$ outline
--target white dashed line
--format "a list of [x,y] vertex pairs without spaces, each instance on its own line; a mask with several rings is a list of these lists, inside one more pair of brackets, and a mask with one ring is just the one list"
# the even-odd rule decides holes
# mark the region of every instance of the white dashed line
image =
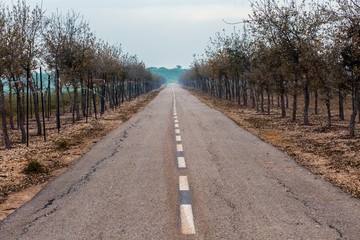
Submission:
[[180,205],[181,224],[182,232],[184,234],[195,234],[195,229],[193,215],[192,208],[191,204],[184,204]]
[[186,176],[179,176],[179,190],[182,191],[188,191],[190,190],[189,186],[188,177]]
[[172,87],[173,97],[175,101],[175,92],[172,84]]
[[186,168],[186,164],[185,159],[184,157],[178,157],[178,168]]
[[182,144],[177,144],[177,150],[178,152],[182,152],[183,151],[183,147]]
[[[195,234],[195,229],[194,220],[191,202],[192,202],[191,197],[189,182],[187,176],[179,176],[179,188],[181,197],[180,198],[180,210],[181,230],[182,234],[190,235],[191,234]],[[176,98],[174,88],[172,84],[173,100],[173,110],[175,129],[175,137],[177,144],[176,143],[177,152],[183,152],[183,146],[181,143],[182,140],[180,135],[179,122],[177,115],[176,104]],[[178,168],[186,168],[186,163],[184,157],[177,157],[178,163]],[[179,154],[182,155],[182,153]]]

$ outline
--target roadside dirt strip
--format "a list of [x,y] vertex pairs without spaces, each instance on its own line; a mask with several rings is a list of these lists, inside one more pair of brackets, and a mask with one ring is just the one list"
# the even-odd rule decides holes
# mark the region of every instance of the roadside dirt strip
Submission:
[[86,154],[66,172],[52,181],[34,198],[0,223],[0,239],[137,239],[189,239],[193,240],[207,239],[360,239],[360,200],[351,197],[318,176],[311,173],[300,166],[289,156],[260,140],[255,136],[239,127],[232,121],[219,112],[206,106],[188,92],[175,85],[171,85],[166,88],[144,109],[100,141]]

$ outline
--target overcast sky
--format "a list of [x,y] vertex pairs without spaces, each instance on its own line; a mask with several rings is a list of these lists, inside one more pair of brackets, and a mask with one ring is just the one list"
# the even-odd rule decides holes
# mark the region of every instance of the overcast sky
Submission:
[[[135,54],[144,61],[147,67],[154,66],[174,67],[178,65],[188,68],[192,61],[194,53],[202,54],[211,36],[224,29],[228,32],[233,31],[234,26],[225,24],[222,19],[231,22],[236,22],[246,18],[251,11],[249,0],[128,0],[42,0],[42,7],[49,14],[58,10],[62,12],[74,10],[82,15],[89,23],[96,36],[110,43],[121,43],[124,51]],[[26,0],[29,5],[41,4],[41,0]],[[1,0],[6,4],[11,4],[12,0]]]

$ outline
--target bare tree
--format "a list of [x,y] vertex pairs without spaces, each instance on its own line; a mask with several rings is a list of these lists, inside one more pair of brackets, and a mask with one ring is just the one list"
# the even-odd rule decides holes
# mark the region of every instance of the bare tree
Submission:
[[6,33],[7,35],[6,28],[6,16],[5,11],[2,5],[0,5],[0,104],[1,122],[1,126],[5,148],[8,149],[11,147],[11,144],[8,132],[5,105],[4,83],[2,79],[4,75],[8,50],[6,47]]

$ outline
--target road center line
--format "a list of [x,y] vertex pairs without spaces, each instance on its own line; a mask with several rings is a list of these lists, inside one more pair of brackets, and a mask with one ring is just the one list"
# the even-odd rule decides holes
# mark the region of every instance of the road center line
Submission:
[[186,168],[186,162],[184,157],[180,157],[176,158],[178,159],[178,168]]
[[182,191],[188,191],[190,190],[189,186],[188,177],[186,176],[179,176],[179,190]]
[[183,152],[183,145],[181,144],[177,144],[177,151],[179,152]]
[[181,204],[180,207],[181,222],[182,232],[184,234],[195,234],[195,228],[194,224],[192,208],[191,204]]
[[[195,234],[195,229],[193,213],[191,204],[192,200],[190,188],[188,178],[187,176],[179,176],[179,187],[180,193],[179,191],[180,203],[180,212],[181,230],[182,234],[190,235],[191,234]],[[181,143],[182,140],[180,135],[179,122],[176,109],[176,99],[175,90],[172,84],[173,100],[173,112],[175,127],[175,135],[177,151],[176,153],[178,162],[178,168],[186,168],[186,164],[185,159],[183,156],[183,146]]]
[[172,84],[172,87],[173,97],[175,101],[175,92]]

